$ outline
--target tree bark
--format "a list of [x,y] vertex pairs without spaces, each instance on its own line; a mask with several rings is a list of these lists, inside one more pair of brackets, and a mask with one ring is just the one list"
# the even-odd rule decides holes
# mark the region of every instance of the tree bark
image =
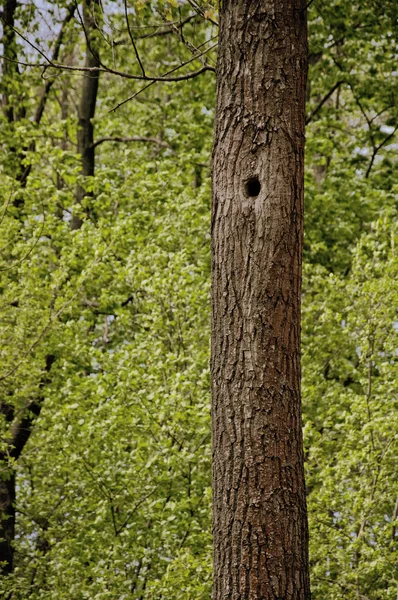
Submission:
[[55,355],[47,355],[45,367],[40,383],[38,395],[36,399],[27,403],[23,410],[17,412],[9,403],[0,402],[0,414],[4,415],[6,420],[10,425],[10,433],[6,451],[0,453],[0,463],[2,470],[2,476],[0,480],[0,564],[0,574],[7,575],[13,573],[14,563],[14,549],[16,510],[15,506],[16,496],[16,474],[14,465],[9,460],[17,461],[22,453],[31,435],[35,421],[40,415],[44,399],[45,389],[50,380],[50,371],[55,360]]
[[[0,453],[0,462],[2,473],[0,480],[0,575],[8,575],[13,572],[14,564],[14,549],[16,510],[15,506],[16,496],[16,477],[14,465],[10,465],[10,459],[18,460],[32,432],[35,419],[40,415],[44,394],[41,390],[37,399],[27,403],[25,408],[16,416],[12,402],[0,401],[0,413],[10,425],[10,435],[6,451]],[[18,86],[22,83],[17,63],[18,57],[18,49],[15,28],[15,15],[19,5],[16,0],[5,0],[1,17],[3,25],[3,34],[2,38],[4,58],[2,64],[2,106],[4,115],[11,127],[26,116],[24,104],[20,98],[21,107],[8,91],[16,87],[18,94],[22,93]],[[31,169],[31,164],[24,165],[25,152],[21,152],[11,146],[9,153],[14,159],[12,173],[21,188],[25,188]],[[55,78],[47,80],[42,89],[39,103],[34,118],[36,124],[40,124]],[[55,43],[52,58],[53,62],[58,59],[66,27],[73,17],[75,10],[75,4],[70,4],[68,10]],[[14,207],[18,209],[18,219],[23,225],[24,202],[23,195],[18,194],[13,202]],[[45,374],[40,383],[40,391],[48,382],[48,374],[55,357],[49,354],[46,358]],[[29,148],[32,152],[35,146],[33,141]]]
[[13,544],[15,536],[15,472],[12,470],[4,470],[2,475],[8,478],[0,479],[0,560],[2,564],[0,568],[0,574],[5,575],[9,575],[13,570],[13,559],[14,553]]
[[15,14],[17,6],[17,0],[5,0],[3,6],[2,18],[3,30],[2,42],[3,46],[2,77],[2,100],[3,110],[6,118],[10,123],[15,120],[14,107],[10,100],[8,91],[13,82],[15,84],[16,77],[18,74],[18,66],[14,61],[17,59],[15,25]]
[[[78,109],[78,119],[77,150],[81,157],[82,164],[81,173],[82,177],[93,177],[95,172],[94,126],[91,120],[94,118],[97,98],[99,81],[99,71],[86,73],[83,78],[83,82],[81,96]],[[85,66],[91,68],[100,66],[98,51],[95,38],[95,33],[97,29],[96,14],[96,10],[99,6],[99,0],[85,0],[83,7],[83,22],[86,39],[86,55]],[[85,196],[93,196],[92,192],[85,190],[83,185],[78,185],[76,193],[76,202],[81,204]],[[80,228],[82,224],[82,220],[77,216],[73,216],[71,223],[71,229],[75,230]]]
[[303,186],[306,78],[307,74],[307,32],[305,0],[223,0],[220,10],[220,37],[217,73],[217,97],[213,168],[212,245],[212,365],[214,589],[213,600],[308,600],[310,596],[308,565],[308,533],[303,460],[300,383],[300,308],[303,231]]
[[[16,37],[14,28],[17,5],[17,0],[4,0],[2,15],[3,33],[2,40],[4,57],[2,63],[2,106],[4,115],[9,124],[13,124],[17,117],[15,113],[14,103],[10,99],[9,91],[12,85],[16,85],[19,76],[17,64],[13,61],[17,60]],[[2,475],[0,482],[0,574],[7,575],[11,573],[13,568],[13,544],[15,533],[15,474],[4,467],[7,457],[0,453],[0,458],[2,469]],[[6,403],[0,401],[0,412],[8,423],[12,420],[14,412],[12,407]],[[18,162],[16,181],[20,180],[22,170]]]
[[[4,115],[11,125],[26,117],[26,110],[23,100],[22,90],[18,90],[18,94],[22,94],[19,103],[14,99],[10,101],[9,90],[21,83],[21,77],[18,64],[18,50],[15,26],[15,15],[18,5],[17,0],[5,0],[1,19],[3,23],[3,35],[2,39],[4,54],[2,66],[2,102]],[[25,154],[26,150],[34,151],[35,143],[33,142],[19,154],[11,147],[11,154],[15,154],[18,166],[15,172],[15,164],[13,169],[14,175],[21,188],[25,188],[32,166],[31,164],[24,165]],[[67,7],[67,12],[54,45],[53,52],[51,58],[52,62],[57,62],[67,27],[74,15],[76,8],[75,2]],[[47,78],[40,95],[40,99],[34,117],[34,121],[38,126],[41,121],[55,78]],[[22,196],[17,196],[13,203],[16,208],[21,212],[23,208],[24,201]]]

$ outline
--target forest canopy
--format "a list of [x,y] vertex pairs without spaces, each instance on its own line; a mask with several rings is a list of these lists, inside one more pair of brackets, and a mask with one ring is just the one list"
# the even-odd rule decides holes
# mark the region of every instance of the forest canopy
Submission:
[[[211,158],[216,100],[215,85],[219,19],[217,3],[200,0],[87,0],[83,3],[2,0],[0,155],[1,178],[0,321],[0,513],[1,597],[15,600],[210,599],[212,582],[210,372]],[[311,587],[313,600],[397,600],[398,481],[396,471],[398,416],[398,305],[397,208],[398,90],[397,45],[398,6],[395,0],[313,0],[308,3],[309,70],[306,97],[305,210],[302,305],[302,389],[305,470],[310,534]]]

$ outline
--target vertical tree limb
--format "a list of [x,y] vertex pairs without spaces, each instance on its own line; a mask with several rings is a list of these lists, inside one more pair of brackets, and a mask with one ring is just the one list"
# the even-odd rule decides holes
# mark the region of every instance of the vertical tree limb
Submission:
[[[77,153],[81,155],[81,174],[84,178],[93,177],[95,172],[94,125],[92,121],[94,117],[98,92],[99,78],[99,71],[93,71],[84,73],[78,113]],[[96,9],[99,8],[100,0],[85,0],[83,7],[83,24],[86,37],[86,54],[85,67],[90,68],[95,68],[100,66],[98,50],[95,46],[95,34],[97,27],[95,16]],[[94,195],[91,191],[86,191],[84,185],[78,185],[76,192],[76,203],[81,204],[85,197]],[[82,224],[82,220],[78,217],[74,215],[71,222],[71,229],[75,230],[80,228]]]

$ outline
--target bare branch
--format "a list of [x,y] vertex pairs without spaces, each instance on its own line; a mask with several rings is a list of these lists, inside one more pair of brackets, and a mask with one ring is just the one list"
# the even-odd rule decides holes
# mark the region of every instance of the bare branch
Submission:
[[363,106],[361,102],[357,96],[356,97],[352,84],[350,87],[353,97],[363,116],[368,126],[369,131],[369,135],[372,146],[372,156],[369,163],[365,176],[365,178],[368,178],[370,174],[374,164],[374,162],[379,151],[393,138],[395,134],[398,129],[398,127],[395,127],[391,134],[388,135],[381,143],[377,145],[375,140],[373,124],[375,120],[379,116],[392,106],[388,106],[379,113],[374,117],[370,119]]
[[197,4],[196,0],[188,0],[188,2],[197,13],[199,15],[204,19],[209,21],[213,24],[218,27],[219,23],[206,14],[204,10]]
[[[178,38],[190,52],[194,55],[198,53],[201,46],[197,47],[190,42],[185,39],[183,32],[183,25],[181,20],[179,27],[175,25],[171,25],[171,32],[175,34]],[[207,61],[201,57],[200,58],[203,65],[208,65]]]
[[[9,59],[3,55],[0,55],[0,57],[23,66],[41,69],[51,67],[60,70],[83,73],[92,74],[99,72],[114,74],[127,79],[154,82],[174,82],[191,79],[201,74],[206,71],[210,71],[215,72],[215,68],[208,66],[196,71],[175,77],[159,76],[140,76],[127,73],[113,69],[109,67],[84,67],[70,66],[53,62],[47,59],[48,63],[33,63]],[[177,70],[188,64],[198,57],[198,56],[176,67],[173,71]],[[208,51],[214,48],[217,45],[213,45]]]
[[[41,411],[43,400],[43,393],[40,392],[37,399],[27,404],[23,411],[22,419],[17,415],[12,426],[10,444],[12,447],[10,450],[10,454],[13,458],[18,459],[22,452],[31,434],[33,420],[38,417]],[[41,378],[39,386],[40,390],[49,382],[49,373],[55,360],[55,355],[47,355],[46,358],[45,372]]]
[[[61,46],[63,42],[65,30],[68,24],[73,18],[76,7],[75,2],[68,7],[67,14],[63,22],[54,46],[53,53],[51,58],[51,62],[56,62],[58,59]],[[40,98],[39,105],[37,108],[34,119],[35,123],[39,124],[41,120],[48,97],[49,93],[54,82],[54,78],[47,80],[47,81],[44,87]]]
[[198,17],[199,15],[195,13],[194,15],[189,15],[183,19],[176,21],[165,21],[164,24],[160,24],[156,27],[158,27],[158,31],[143,35],[138,37],[138,39],[146,39],[158,36],[168,35],[173,32],[172,28],[177,26],[180,30],[185,24]]
[[373,117],[371,117],[373,118],[369,121],[373,124],[374,121],[388,110],[395,107],[395,104],[393,103],[391,104],[390,104],[384,108]]
[[351,85],[350,87],[352,93],[356,103],[360,109],[360,110],[366,121],[369,129],[370,134],[372,138],[372,142],[373,144],[372,125],[372,121],[368,116],[359,99],[354,93],[353,87]]
[[138,142],[151,143],[156,144],[162,147],[172,150],[170,145],[168,143],[157,138],[149,137],[141,137],[137,136],[129,137],[121,137],[115,136],[117,137],[104,137],[97,140],[92,146],[94,148],[101,144],[105,142],[116,142],[123,143]]
[[141,498],[133,507],[128,513],[124,521],[120,525],[115,535],[119,535],[122,531],[128,524],[134,514],[143,503],[151,496],[156,492],[159,486],[157,484],[153,489]]
[[[133,94],[133,95],[121,102],[108,112],[114,112],[123,105],[135,98],[144,91],[153,85],[157,81],[153,80],[152,81]],[[192,62],[196,59],[213,49],[217,46],[217,42],[202,52],[200,55],[192,57],[191,59],[182,64],[175,67],[166,73],[164,77],[168,77],[169,75]],[[214,68],[208,65],[198,71],[194,72],[193,76],[195,77],[201,74],[206,71],[210,71],[215,72]],[[168,79],[169,81],[172,79]]]
[[151,82],[141,88],[136,92],[118,104],[108,112],[110,113],[115,111],[119,108],[128,102],[133,100],[134,99],[143,92],[154,84],[156,82]]
[[396,127],[391,134],[388,135],[378,146],[374,146],[372,156],[367,170],[364,178],[368,178],[370,174],[376,157],[380,149],[386,145],[388,141],[390,141],[394,136],[398,128],[398,127]]
[[146,75],[145,70],[139,55],[134,38],[133,37],[131,29],[128,15],[127,4],[127,0],[124,0],[124,4],[125,16],[128,32],[131,42],[133,46],[136,57],[141,69],[142,73],[142,74],[145,78]]
[[325,103],[331,96],[344,82],[345,81],[338,81],[324,97],[320,102],[318,105],[310,114],[306,119],[306,124],[309,124],[317,113],[318,113]]

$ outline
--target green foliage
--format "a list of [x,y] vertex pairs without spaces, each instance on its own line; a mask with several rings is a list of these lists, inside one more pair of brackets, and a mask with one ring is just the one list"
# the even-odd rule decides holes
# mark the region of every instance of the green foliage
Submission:
[[[11,123],[2,115],[0,136],[2,145],[0,192],[5,206],[0,226],[1,347],[0,352],[2,481],[17,473],[17,536],[14,574],[0,579],[0,592],[15,599],[210,599],[211,580],[209,361],[210,187],[209,174],[215,82],[211,73],[185,82],[153,85],[114,112],[109,111],[142,88],[144,83],[102,74],[94,126],[96,141],[107,137],[156,139],[130,143],[103,142],[96,148],[96,176],[83,184],[94,194],[77,207],[74,192],[81,181],[79,157],[75,153],[78,103],[82,80],[71,72],[57,73],[41,124],[33,122],[42,81],[37,70],[24,67],[19,75],[3,81],[18,118]],[[395,600],[397,591],[397,485],[393,467],[397,449],[397,252],[395,163],[396,77],[392,39],[396,3],[333,1],[324,7],[316,0],[310,7],[310,81],[308,97],[305,269],[303,300],[303,393],[313,595],[315,600],[360,599]],[[163,23],[185,18],[193,12],[185,2],[129,2],[130,23],[148,73],[164,74],[193,56],[179,34],[158,35]],[[135,75],[141,72],[126,30],[123,5],[105,2],[101,60]],[[29,412],[36,401],[43,407],[22,455],[16,460],[9,453],[11,429],[4,406],[11,406],[17,415]],[[183,26],[183,39],[198,48],[216,34],[214,2],[197,4],[204,18],[194,18]],[[60,61],[82,61],[84,42],[78,19],[69,25]],[[31,6],[19,9],[19,25],[50,46],[38,13]],[[72,213],[84,220],[80,230],[70,231]],[[62,15],[51,3],[48,16],[59,25]],[[32,56],[34,51],[19,43],[19,56]],[[25,168],[31,168],[25,186],[19,183]],[[49,355],[55,359],[50,370],[46,368]]]
[[395,473],[395,458],[398,448],[397,423],[397,322],[396,318],[398,261],[396,253],[397,231],[395,213],[375,222],[370,233],[362,237],[356,248],[350,277],[345,279],[331,274],[326,278],[321,270],[308,268],[306,282],[311,298],[305,311],[304,365],[305,423],[309,496],[312,532],[313,586],[315,597],[336,599],[365,597],[383,599],[396,598],[396,573],[397,551],[395,537],[398,489]]

